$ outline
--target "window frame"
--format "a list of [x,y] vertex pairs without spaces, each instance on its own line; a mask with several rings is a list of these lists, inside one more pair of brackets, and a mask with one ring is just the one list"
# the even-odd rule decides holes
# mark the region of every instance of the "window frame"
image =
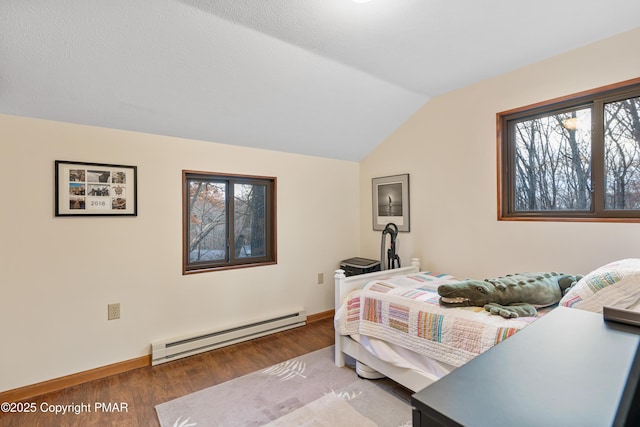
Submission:
[[[182,170],[182,208],[183,224],[182,229],[183,233],[182,264],[183,275],[207,272],[270,265],[277,264],[277,234],[276,230],[277,218],[276,212],[277,200],[277,177],[234,174],[188,170]],[[226,212],[226,257],[223,261],[218,260],[190,262],[190,206],[189,183],[193,179],[214,182],[225,182],[226,190],[225,208]],[[235,250],[234,231],[235,224],[234,212],[233,193],[233,184],[247,184],[264,185],[266,190],[265,197],[265,255],[260,257],[251,257],[237,258],[231,255]]]
[[[605,209],[604,121],[604,104],[640,96],[640,77],[618,83],[498,113],[496,114],[497,140],[497,200],[498,220],[543,221],[622,222],[640,222],[640,210],[623,210]],[[514,147],[513,136],[510,132],[513,122],[585,107],[591,108],[592,127],[591,132],[591,186],[592,201],[590,210],[580,211],[515,211],[515,176],[512,172],[514,168]]]

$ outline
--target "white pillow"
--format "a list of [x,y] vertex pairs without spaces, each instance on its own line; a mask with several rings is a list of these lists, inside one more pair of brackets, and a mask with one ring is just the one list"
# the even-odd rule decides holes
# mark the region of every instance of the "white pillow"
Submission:
[[640,300],[640,259],[626,259],[610,263],[591,272],[585,276],[565,294],[558,305],[602,313],[602,306],[608,306],[627,309],[637,304]]
[[633,311],[640,312],[640,301],[639,301],[635,304],[632,305],[627,309]]

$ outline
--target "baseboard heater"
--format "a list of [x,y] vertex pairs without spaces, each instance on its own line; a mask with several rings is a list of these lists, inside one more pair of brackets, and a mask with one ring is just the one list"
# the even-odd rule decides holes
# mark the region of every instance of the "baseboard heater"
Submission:
[[182,337],[152,344],[152,366],[222,347],[305,325],[307,317],[306,312],[302,310],[274,317],[220,330],[215,330],[194,335]]

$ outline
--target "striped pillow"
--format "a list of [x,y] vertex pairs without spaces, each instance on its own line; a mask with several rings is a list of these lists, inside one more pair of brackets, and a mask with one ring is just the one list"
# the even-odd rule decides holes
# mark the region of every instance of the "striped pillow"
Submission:
[[640,301],[640,259],[626,259],[610,263],[595,270],[585,276],[564,295],[558,305],[575,308],[601,313],[603,306],[608,306],[627,309],[636,304]]

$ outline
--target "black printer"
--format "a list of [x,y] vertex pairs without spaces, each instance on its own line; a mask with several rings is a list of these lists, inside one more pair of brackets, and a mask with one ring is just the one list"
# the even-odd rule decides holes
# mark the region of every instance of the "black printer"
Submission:
[[369,273],[379,271],[381,270],[379,261],[363,258],[357,257],[347,259],[340,262],[340,269],[344,270],[346,276],[351,276]]

